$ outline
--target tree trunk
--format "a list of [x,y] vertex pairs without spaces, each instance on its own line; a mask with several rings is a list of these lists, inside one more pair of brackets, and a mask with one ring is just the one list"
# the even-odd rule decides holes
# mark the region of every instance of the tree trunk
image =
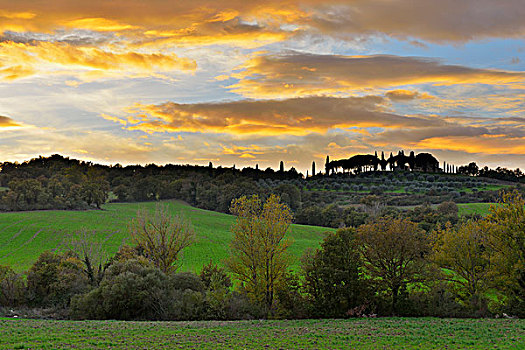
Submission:
[[392,306],[391,304],[392,310],[392,315],[395,316],[397,312],[397,308],[398,296],[400,287],[401,286],[396,284],[392,286]]

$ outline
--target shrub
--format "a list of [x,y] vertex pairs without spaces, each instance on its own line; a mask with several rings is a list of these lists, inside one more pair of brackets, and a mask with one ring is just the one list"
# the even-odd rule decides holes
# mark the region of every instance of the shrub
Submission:
[[83,272],[83,264],[70,252],[63,254],[55,254],[49,251],[42,253],[30,269],[27,276],[27,296],[29,303],[35,306],[47,306],[64,307],[68,306],[72,297],[77,294],[85,293],[89,288],[89,281],[87,277]]
[[71,308],[73,317],[79,319],[117,319],[122,320],[145,319],[157,319],[161,317],[165,309],[163,296],[167,281],[166,275],[151,265],[137,260],[129,260],[121,262],[117,262],[109,268],[99,287],[84,295],[73,298]]

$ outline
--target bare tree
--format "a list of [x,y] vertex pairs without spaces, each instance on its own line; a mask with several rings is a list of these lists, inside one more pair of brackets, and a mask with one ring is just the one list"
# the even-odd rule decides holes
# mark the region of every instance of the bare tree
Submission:
[[103,247],[103,243],[99,238],[100,235],[94,230],[88,230],[87,228],[83,228],[67,236],[64,243],[68,250],[72,251],[84,265],[84,272],[92,285],[98,285],[102,279],[109,260],[108,253]]
[[146,255],[154,264],[158,268],[165,273],[170,273],[174,272],[179,268],[181,264],[180,260],[183,249],[191,245],[195,240],[195,233],[190,222],[181,215],[183,214],[171,215],[168,205],[157,204],[155,211],[153,214],[142,208],[137,211],[137,215],[131,222],[129,227],[132,239],[137,244],[143,248]]

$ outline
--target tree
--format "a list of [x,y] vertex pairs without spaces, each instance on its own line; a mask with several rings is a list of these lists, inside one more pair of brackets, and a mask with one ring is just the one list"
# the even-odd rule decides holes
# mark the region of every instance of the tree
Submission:
[[429,240],[426,233],[419,228],[417,224],[405,219],[396,219],[384,217],[373,223],[363,225],[358,228],[357,241],[363,259],[366,272],[377,285],[379,289],[387,292],[391,299],[391,306],[393,313],[396,313],[400,292],[405,290],[408,284],[423,281],[424,262],[423,257],[429,250]]
[[24,276],[13,271],[11,267],[5,266],[0,265],[0,306],[16,306],[24,302],[26,289]]
[[95,204],[98,209],[102,208],[100,206],[105,203],[108,197],[108,193],[109,185],[104,179],[99,181],[87,181],[82,183],[81,187],[82,199],[89,205]]
[[108,264],[108,255],[103,246],[102,242],[97,240],[98,235],[96,231],[91,231],[85,228],[76,231],[65,239],[65,243],[66,247],[75,254],[78,259],[83,263],[84,267],[83,271],[92,286],[97,286],[102,279]]
[[356,233],[355,228],[343,228],[326,236],[321,244],[321,248],[313,252],[306,252],[302,259],[302,268],[305,278],[305,290],[311,299],[314,312],[317,316],[326,317],[342,317],[351,309],[364,304],[364,296],[366,289],[364,281],[361,277],[361,262],[355,239]]
[[263,203],[257,195],[249,197],[244,196],[232,201],[231,212],[237,216],[236,222],[231,229],[234,235],[230,246],[232,254],[227,262],[228,267],[238,279],[242,282],[247,293],[256,303],[265,309],[266,315],[270,312],[274,299],[275,286],[284,275],[289,264],[289,260],[286,251],[291,242],[284,239],[292,220],[292,213],[286,205],[280,202],[278,196],[272,195]]
[[503,291],[506,296],[512,299],[519,307],[522,310],[520,316],[525,315],[525,270],[525,201],[521,196],[518,191],[508,192],[503,194],[499,204],[491,207],[488,215],[485,220],[487,225],[488,233],[487,245],[493,261],[493,274],[499,290]]
[[180,259],[182,251],[193,243],[195,239],[195,234],[190,222],[181,215],[183,214],[171,215],[168,205],[158,204],[153,215],[143,208],[138,210],[136,217],[132,219],[129,228],[133,241],[144,249],[145,254],[162,272],[167,273],[175,272],[180,265]]
[[430,259],[440,268],[448,270],[444,275],[444,279],[453,282],[453,292],[463,301],[469,303],[473,306],[483,297],[483,293],[489,285],[490,259],[487,255],[485,243],[487,233],[482,223],[470,220],[459,225],[457,229],[448,224],[443,228],[436,230],[433,234],[433,251]]

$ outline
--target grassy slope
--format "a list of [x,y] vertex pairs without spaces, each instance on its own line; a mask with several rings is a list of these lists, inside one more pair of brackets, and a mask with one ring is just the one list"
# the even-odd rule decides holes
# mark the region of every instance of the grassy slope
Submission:
[[[102,240],[110,253],[114,253],[124,241],[129,240],[127,225],[139,207],[143,206],[154,211],[155,203],[106,204],[103,211],[45,211],[6,213],[0,213],[0,265],[10,265],[18,271],[22,271],[28,268],[43,250],[61,248],[64,238],[67,234],[84,227],[97,231],[97,239]],[[181,211],[191,220],[197,234],[198,239],[196,243],[185,251],[183,270],[190,271],[199,271],[203,264],[207,263],[211,259],[218,263],[228,256],[229,243],[231,239],[231,234],[229,230],[234,220],[234,216],[194,208],[178,202],[170,201],[169,205],[174,213]],[[318,227],[299,225],[293,225],[289,236],[293,241],[290,251],[295,258],[294,265],[298,264],[298,258],[307,247],[316,247],[327,229]]]
[[62,321],[0,319],[0,348],[25,349],[31,348],[48,349],[68,349],[72,348],[95,349],[140,349],[149,348],[164,349],[171,348],[226,349],[377,349],[521,349],[525,336],[525,320],[489,319],[384,318],[380,319],[321,320],[273,321],[246,321],[228,322],[214,321],[192,322],[139,322],[91,321],[82,322]]

